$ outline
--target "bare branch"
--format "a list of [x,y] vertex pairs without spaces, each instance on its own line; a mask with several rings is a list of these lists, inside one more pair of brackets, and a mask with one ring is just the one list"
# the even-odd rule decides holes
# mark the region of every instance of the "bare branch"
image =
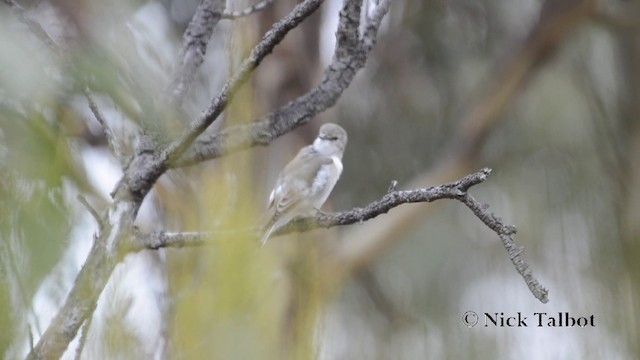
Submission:
[[385,15],[389,10],[391,4],[391,0],[381,0],[375,7],[371,15],[367,17],[366,28],[365,26],[363,37],[363,45],[368,53],[372,49],[376,42],[378,30]]
[[272,0],[263,0],[243,10],[239,11],[224,12],[222,15],[222,19],[230,19],[230,20],[239,18],[247,16],[265,9],[269,5],[274,1]]
[[39,23],[30,19],[27,13],[27,9],[23,7],[17,3],[13,0],[4,0],[6,4],[12,7],[14,13],[21,22],[26,25],[34,36],[35,36],[53,52],[57,56],[61,56],[62,50],[53,40],[47,33]]
[[105,224],[104,223],[97,211],[91,206],[83,195],[78,194],[77,196],[77,200],[83,205],[94,218],[99,226],[100,229],[103,229]]
[[117,142],[116,138],[112,130],[105,119],[97,104],[93,93],[88,87],[84,87],[84,94],[87,99],[89,107],[93,114],[96,119],[103,129],[103,132],[107,141],[109,148],[114,156],[118,161],[121,166],[123,166],[128,162],[127,157],[121,147]]
[[504,225],[501,220],[492,213],[487,211],[488,206],[484,206],[478,202],[469,194],[465,193],[459,200],[464,204],[488,227],[498,234],[513,264],[525,281],[530,290],[537,299],[544,303],[548,303],[548,289],[544,288],[533,275],[529,266],[522,256],[524,249],[520,246],[516,244],[513,238],[517,231],[516,227],[511,225]]
[[169,85],[166,90],[166,95],[175,108],[179,109],[186,93],[195,75],[196,71],[203,62],[207,50],[207,46],[215,27],[221,18],[226,4],[226,0],[203,0],[199,4],[183,36],[183,42],[182,47],[179,53],[179,58],[172,73],[171,80]]
[[388,189],[387,193],[391,193],[392,192],[397,191],[398,181],[396,180],[392,180]]
[[75,354],[75,359],[79,360],[81,357],[91,325],[92,321],[92,317],[88,317],[81,329],[81,333],[78,344]]
[[340,13],[340,18],[336,37],[337,41],[332,62],[325,70],[323,78],[319,84],[307,93],[290,102],[274,112],[267,115],[251,124],[228,127],[214,134],[199,138],[187,153],[170,165],[176,167],[192,165],[202,161],[219,157],[237,151],[256,146],[265,146],[278,137],[308,122],[314,116],[333,106],[353,80],[357,71],[365,65],[367,56],[374,43],[369,37],[374,36],[380,23],[377,16],[383,16],[388,9],[389,0],[382,0],[369,24],[371,29],[366,32],[363,38],[358,37],[360,20],[361,0],[346,0]]
[[[187,232],[173,233],[161,231],[147,234],[140,233],[138,232],[132,242],[130,251],[140,251],[146,249],[150,249],[154,250],[167,247],[179,248],[186,247],[206,245],[208,239],[217,235],[213,233],[195,232]],[[230,235],[237,236],[239,232],[234,232]]]
[[[316,216],[297,219],[275,232],[273,236],[281,235],[294,232],[304,232],[319,228],[328,228],[336,226],[354,224],[369,220],[387,212],[403,204],[427,202],[443,199],[454,199],[463,203],[488,227],[498,235],[507,251],[512,262],[525,281],[533,295],[543,303],[548,303],[548,292],[533,275],[529,265],[522,256],[523,249],[515,243],[513,236],[516,232],[516,227],[509,225],[505,225],[494,215],[468,193],[468,189],[485,181],[491,172],[490,168],[484,168],[477,172],[466,176],[455,182],[428,188],[409,190],[392,190],[377,201],[372,202],[364,208],[357,208],[347,211],[335,213],[320,213]],[[170,247],[200,246],[206,244],[208,239],[221,239],[240,236],[253,236],[258,240],[259,236],[253,228],[247,230],[229,231],[206,233],[168,233],[163,232],[147,234],[137,234],[132,251]]]

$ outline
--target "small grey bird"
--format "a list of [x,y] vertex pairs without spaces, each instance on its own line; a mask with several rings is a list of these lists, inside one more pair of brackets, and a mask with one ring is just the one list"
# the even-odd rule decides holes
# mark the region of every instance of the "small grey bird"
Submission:
[[293,160],[289,162],[279,175],[275,186],[270,196],[268,208],[270,219],[264,226],[265,231],[260,244],[266,243],[271,233],[298,216],[312,215],[317,212],[327,199],[343,171],[342,158],[348,139],[346,131],[341,127],[332,123],[327,123],[321,127],[318,136],[312,144],[301,149]]

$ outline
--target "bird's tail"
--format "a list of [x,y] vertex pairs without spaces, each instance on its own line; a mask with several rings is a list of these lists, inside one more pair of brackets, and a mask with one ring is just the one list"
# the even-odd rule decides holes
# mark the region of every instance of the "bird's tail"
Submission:
[[260,242],[261,246],[265,244],[268,240],[271,234],[275,228],[275,224],[273,224],[268,227],[264,233]]
[[269,216],[268,221],[264,222],[264,225],[262,226],[263,234],[260,244],[263,245],[267,242],[270,236],[273,232],[275,230],[280,226],[278,221],[280,217],[280,215],[278,212],[274,212]]

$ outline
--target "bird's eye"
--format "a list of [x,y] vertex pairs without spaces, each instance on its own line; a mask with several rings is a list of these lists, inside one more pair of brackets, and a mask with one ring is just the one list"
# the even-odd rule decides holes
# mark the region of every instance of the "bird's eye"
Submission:
[[338,139],[336,136],[321,136],[320,138],[323,140],[327,140],[334,141]]

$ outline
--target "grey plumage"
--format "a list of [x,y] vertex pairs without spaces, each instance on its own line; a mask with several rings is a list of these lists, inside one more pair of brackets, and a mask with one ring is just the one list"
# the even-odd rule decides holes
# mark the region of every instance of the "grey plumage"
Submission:
[[261,242],[263,244],[267,241],[271,233],[298,216],[311,215],[323,205],[336,183],[342,172],[342,157],[347,141],[347,134],[339,125],[328,123],[321,127],[318,135],[313,144],[302,148],[293,160],[288,163],[279,175],[274,188],[270,196],[268,209],[269,221],[263,226],[264,232]]

